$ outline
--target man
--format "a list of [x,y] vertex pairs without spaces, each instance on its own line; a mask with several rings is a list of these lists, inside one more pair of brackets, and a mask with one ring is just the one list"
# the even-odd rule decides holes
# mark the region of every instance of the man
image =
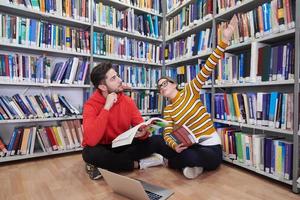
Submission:
[[112,142],[117,136],[131,128],[131,127],[139,124],[144,121],[141,115],[133,100],[129,97],[123,94],[123,90],[122,81],[110,63],[101,63],[93,68],[91,75],[91,80],[96,90],[84,106],[83,113],[83,130],[84,128],[83,144],[84,148],[82,153],[83,159],[87,164],[86,169],[91,179],[98,179],[102,177],[97,167],[115,171],[133,170],[135,168],[144,168],[161,164],[163,163],[162,157],[157,155],[148,160],[141,160],[141,159],[149,156],[155,152],[156,143],[153,137],[148,138],[149,132],[143,127],[139,132],[131,145],[124,146],[116,148],[111,147]]

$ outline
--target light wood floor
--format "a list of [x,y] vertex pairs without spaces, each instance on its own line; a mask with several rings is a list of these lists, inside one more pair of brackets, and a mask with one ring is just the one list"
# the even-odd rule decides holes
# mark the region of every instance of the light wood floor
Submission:
[[[8,164],[8,163],[0,165],[0,200],[10,199],[17,200],[41,200],[45,199],[50,200],[57,199],[86,200],[103,199],[107,200],[118,199],[126,199],[113,193],[103,180],[95,181],[91,181],[88,177],[85,171],[83,162],[80,154],[70,154],[65,156],[55,157],[50,157],[43,159]],[[123,173],[126,175],[148,181],[166,187],[170,188],[176,192],[170,199],[173,200],[190,200],[195,199],[216,200],[220,199],[229,200],[237,199],[246,200],[258,200],[262,199],[273,200],[277,200],[300,199],[300,195],[297,195],[291,192],[291,187],[284,185],[231,165],[223,164],[219,169],[213,172],[206,172],[195,180],[187,180],[178,172],[163,167],[159,167],[142,170],[136,170],[130,173]]]

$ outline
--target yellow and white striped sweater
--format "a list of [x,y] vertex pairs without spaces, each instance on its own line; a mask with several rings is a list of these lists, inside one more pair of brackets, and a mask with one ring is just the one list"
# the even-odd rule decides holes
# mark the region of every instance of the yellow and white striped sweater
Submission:
[[193,132],[197,139],[204,137],[208,137],[208,139],[201,143],[201,145],[216,145],[221,143],[220,139],[213,125],[213,122],[210,116],[205,107],[200,100],[200,90],[204,84],[207,79],[211,74],[219,60],[223,55],[227,44],[223,42],[220,42],[217,47],[207,60],[204,66],[194,79],[185,86],[183,90],[179,91],[174,99],[171,99],[171,104],[167,105],[164,110],[164,119],[169,122],[168,126],[164,129],[163,135],[164,139],[168,145],[174,149],[177,145],[173,139],[168,135],[173,131],[174,127],[185,125]]

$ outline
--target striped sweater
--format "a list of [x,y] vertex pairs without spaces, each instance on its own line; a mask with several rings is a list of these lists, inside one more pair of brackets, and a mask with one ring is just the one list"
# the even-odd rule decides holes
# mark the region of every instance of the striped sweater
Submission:
[[197,139],[204,137],[210,138],[200,144],[205,145],[213,145],[220,144],[220,139],[213,125],[213,122],[210,116],[205,107],[200,100],[200,90],[204,84],[207,79],[211,74],[219,60],[223,55],[227,44],[223,42],[220,42],[217,47],[207,60],[204,66],[194,79],[192,81],[185,85],[184,89],[178,92],[175,98],[171,99],[171,103],[165,107],[164,112],[164,119],[169,122],[168,126],[164,129],[163,135],[164,139],[168,145],[174,149],[177,145],[173,139],[168,135],[173,131],[174,127],[185,125],[193,132]]

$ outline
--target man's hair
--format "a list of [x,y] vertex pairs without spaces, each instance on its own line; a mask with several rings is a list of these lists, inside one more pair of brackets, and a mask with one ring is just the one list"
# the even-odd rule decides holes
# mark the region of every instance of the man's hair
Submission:
[[105,82],[106,77],[106,73],[111,69],[113,69],[113,67],[111,63],[109,62],[104,62],[99,64],[93,68],[90,77],[91,77],[91,81],[96,89],[99,85],[103,83],[104,80]]

